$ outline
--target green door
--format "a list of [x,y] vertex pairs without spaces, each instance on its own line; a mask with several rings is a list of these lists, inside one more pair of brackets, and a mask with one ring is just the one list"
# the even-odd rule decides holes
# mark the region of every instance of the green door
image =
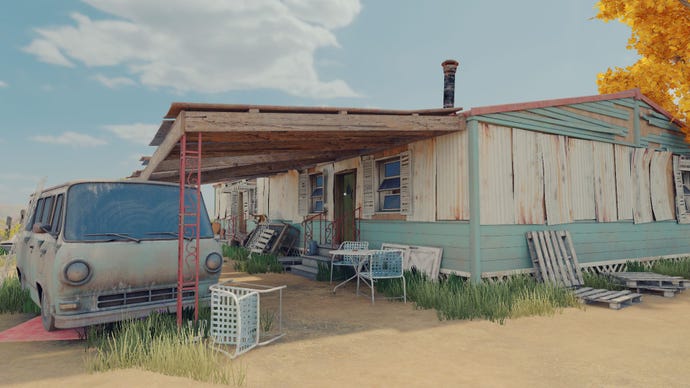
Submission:
[[335,239],[338,244],[343,241],[352,241],[356,240],[355,218],[355,208],[356,200],[355,196],[356,190],[356,174],[354,171],[336,175],[334,191],[335,223]]

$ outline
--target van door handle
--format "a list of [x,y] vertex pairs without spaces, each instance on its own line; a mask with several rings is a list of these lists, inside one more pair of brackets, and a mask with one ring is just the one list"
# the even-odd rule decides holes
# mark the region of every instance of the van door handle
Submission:
[[33,249],[34,247],[34,245],[29,245],[29,248]]

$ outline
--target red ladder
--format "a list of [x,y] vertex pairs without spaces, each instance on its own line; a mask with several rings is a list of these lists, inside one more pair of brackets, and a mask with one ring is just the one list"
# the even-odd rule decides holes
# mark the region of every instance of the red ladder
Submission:
[[[180,142],[180,179],[178,247],[177,310],[177,325],[180,329],[182,325],[183,297],[191,291],[194,296],[194,321],[198,321],[199,299],[199,243],[200,231],[201,179],[202,136],[199,132],[195,143],[191,138],[189,145],[187,134],[183,133]],[[189,189],[194,189],[192,198],[186,198]],[[185,267],[189,268],[191,273],[185,276]]]

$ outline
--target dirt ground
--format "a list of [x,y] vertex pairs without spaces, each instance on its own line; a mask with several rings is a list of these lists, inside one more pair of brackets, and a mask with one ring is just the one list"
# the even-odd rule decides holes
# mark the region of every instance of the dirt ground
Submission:
[[[268,285],[287,285],[284,296],[284,323],[285,337],[267,346],[255,349],[233,361],[246,371],[247,387],[315,387],[360,386],[364,387],[509,386],[685,387],[690,386],[688,367],[690,363],[690,290],[671,299],[645,294],[642,303],[617,311],[597,306],[588,306],[584,309],[569,309],[552,317],[534,317],[509,320],[503,325],[486,321],[439,321],[434,311],[415,309],[412,303],[406,304],[381,300],[372,306],[368,298],[355,296],[353,287],[348,286],[334,296],[327,282],[312,282],[290,274],[250,275],[226,272],[226,277]],[[64,342],[0,343],[0,385],[31,387],[41,386],[106,387],[135,386],[158,387],[183,386],[207,386],[191,380],[135,370],[124,370],[95,374],[86,373],[83,365],[84,345],[77,341]],[[5,330],[29,317],[16,315],[0,315],[0,330]]]

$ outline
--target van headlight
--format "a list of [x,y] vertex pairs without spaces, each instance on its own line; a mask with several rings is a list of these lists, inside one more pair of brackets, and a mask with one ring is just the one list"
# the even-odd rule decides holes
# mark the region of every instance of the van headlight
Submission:
[[91,275],[91,270],[89,266],[85,261],[81,260],[75,260],[65,265],[63,273],[64,279],[68,284],[75,285],[81,285],[85,283],[90,279]]
[[206,268],[209,272],[214,273],[220,271],[220,270],[222,266],[223,260],[222,256],[218,253],[214,252],[209,254],[206,258],[205,263]]

